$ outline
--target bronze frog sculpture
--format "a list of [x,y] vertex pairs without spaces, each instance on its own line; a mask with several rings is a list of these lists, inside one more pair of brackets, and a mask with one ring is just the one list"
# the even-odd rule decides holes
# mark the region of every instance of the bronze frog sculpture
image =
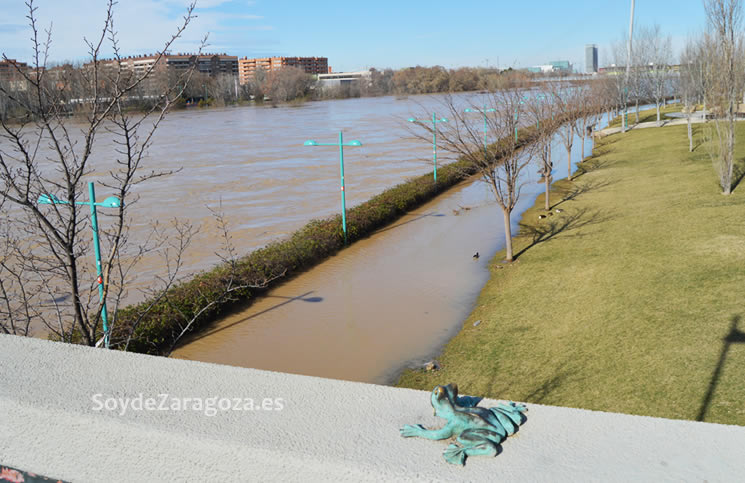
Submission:
[[467,396],[459,397],[457,385],[449,384],[445,386],[436,386],[431,395],[431,402],[436,416],[446,419],[447,423],[441,429],[429,430],[420,425],[406,425],[399,431],[403,437],[421,437],[434,440],[456,438],[459,444],[451,443],[442,455],[448,463],[464,465],[467,456],[482,455],[495,456],[498,452],[499,445],[507,436],[515,433],[520,425],[527,419],[523,413],[527,410],[524,405],[515,403],[503,404],[493,408],[476,407],[482,398]]

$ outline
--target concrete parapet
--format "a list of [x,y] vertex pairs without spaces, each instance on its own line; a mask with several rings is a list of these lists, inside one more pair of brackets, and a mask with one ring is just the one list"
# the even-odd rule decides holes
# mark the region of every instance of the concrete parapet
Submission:
[[[624,481],[739,480],[745,472],[745,428],[528,404],[528,419],[519,432],[502,443],[502,453],[494,458],[472,457],[463,468],[445,463],[441,455],[447,443],[399,437],[401,425],[421,423],[428,428],[442,424],[432,413],[427,392],[131,354],[4,335],[0,337],[0,464],[70,481],[262,481],[366,480],[515,481]],[[159,405],[164,394],[168,403],[223,398],[242,401],[241,409],[218,410],[211,417],[204,409],[129,410],[96,410],[111,398],[133,401],[154,398]],[[496,405],[496,401],[484,400],[482,406]],[[254,410],[246,409],[251,398]]]

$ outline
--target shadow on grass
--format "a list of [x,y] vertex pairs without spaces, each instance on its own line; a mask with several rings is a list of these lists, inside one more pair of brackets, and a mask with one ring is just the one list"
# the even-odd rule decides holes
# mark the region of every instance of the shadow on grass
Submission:
[[529,244],[517,252],[514,257],[517,260],[523,254],[530,249],[539,244],[550,240],[560,234],[598,223],[604,222],[610,220],[609,216],[603,216],[600,211],[592,211],[585,208],[561,216],[557,216],[547,221],[540,222],[535,225],[528,225],[520,224],[520,228],[521,238],[530,238],[531,240]]
[[739,185],[745,177],[745,159],[740,159],[733,168],[733,179],[731,187],[731,191],[735,191]]
[[572,176],[572,181],[575,181],[579,178],[585,174],[602,168],[609,164],[611,162],[608,158],[600,159],[598,158],[599,154],[587,158],[577,165],[577,170]]
[[527,402],[537,403],[540,404],[546,401],[553,391],[562,386],[563,383],[574,373],[559,367],[555,375],[554,375],[534,388],[522,399]]
[[[551,206],[551,210],[552,210],[564,203],[568,201],[572,201],[581,195],[612,185],[615,181],[606,180],[596,180],[585,183],[573,185],[569,189],[556,190],[555,193],[562,196],[562,200],[556,203]],[[604,166],[606,163],[602,163]]]
[[723,343],[718,361],[711,378],[708,389],[703,399],[702,404],[696,419],[699,421],[704,421],[720,378],[725,361],[730,348],[733,344],[745,344],[745,332],[741,331],[738,327],[741,317],[738,315],[732,317],[729,331],[726,336],[722,339]]

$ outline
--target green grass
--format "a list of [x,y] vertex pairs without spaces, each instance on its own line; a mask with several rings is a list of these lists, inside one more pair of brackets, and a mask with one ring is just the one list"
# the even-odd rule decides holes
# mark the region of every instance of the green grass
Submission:
[[[593,157],[582,163],[582,173],[573,182],[559,181],[552,192],[552,203],[565,211],[539,222],[543,198],[524,214],[521,235],[514,240],[518,261],[511,265],[502,265],[503,252],[491,262],[491,277],[460,333],[446,347],[440,357],[441,371],[406,370],[398,385],[429,390],[437,384],[457,382],[463,393],[511,400],[680,419],[698,419],[703,412],[705,421],[745,425],[745,182],[729,197],[721,195],[712,164],[703,146],[689,154],[685,125],[617,134],[600,141]],[[739,144],[737,156],[741,164],[745,154],[745,143]],[[745,125],[738,126],[739,139],[745,139]]]
[[[646,122],[657,122],[656,112],[656,108],[646,110],[640,110],[639,115],[639,123]],[[661,120],[671,120],[665,117],[665,114],[676,112],[681,112],[683,105],[678,103],[674,104],[669,104],[666,106],[661,106],[660,113],[661,111]],[[632,104],[629,108],[629,112],[628,117],[630,125],[636,124],[636,112],[635,108]],[[618,116],[612,120],[609,127],[621,127],[622,116]]]

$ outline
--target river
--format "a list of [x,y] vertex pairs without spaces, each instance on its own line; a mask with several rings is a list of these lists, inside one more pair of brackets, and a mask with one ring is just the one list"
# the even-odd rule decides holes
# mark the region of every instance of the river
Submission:
[[[489,275],[488,262],[504,245],[502,215],[487,185],[473,177],[368,238],[356,243],[330,259],[271,291],[247,309],[224,319],[186,341],[173,355],[179,358],[349,380],[385,384],[393,383],[404,368],[418,366],[434,356],[461,327]],[[525,186],[512,218],[514,234],[522,212],[533,204],[543,188],[532,166],[524,173]],[[557,137],[553,144],[554,180],[566,175],[567,152]],[[574,143],[572,158],[576,164],[584,149],[578,136]],[[583,152],[589,153],[591,142],[588,138]]]

